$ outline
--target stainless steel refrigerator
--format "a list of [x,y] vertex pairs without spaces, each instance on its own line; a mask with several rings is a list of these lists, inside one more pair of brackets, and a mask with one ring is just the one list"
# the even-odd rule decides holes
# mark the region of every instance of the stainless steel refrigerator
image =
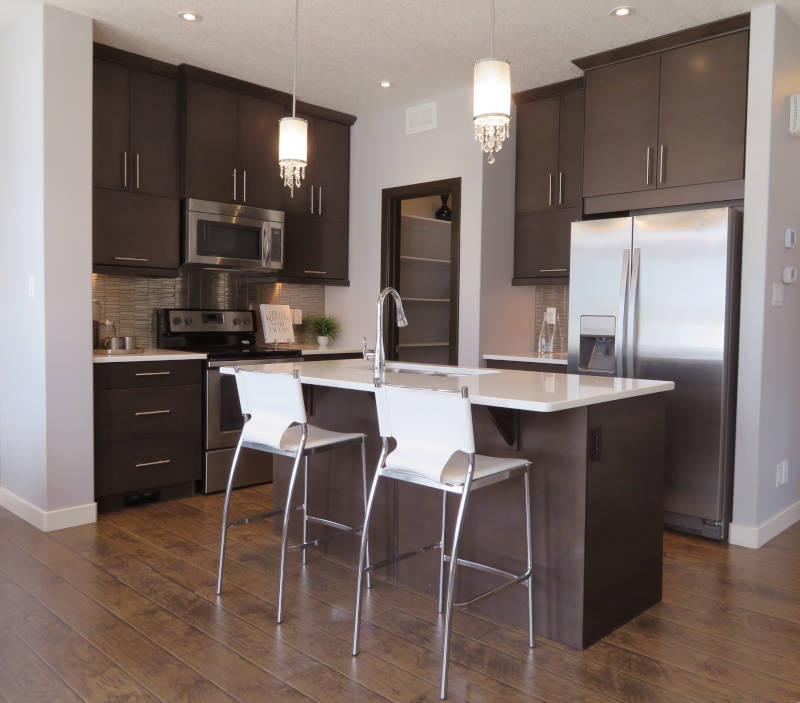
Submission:
[[569,303],[568,372],[676,381],[676,389],[667,397],[667,476],[665,500],[665,524],[672,528],[717,539],[726,539],[731,507],[736,392],[742,212],[726,207],[577,222],[572,224]]

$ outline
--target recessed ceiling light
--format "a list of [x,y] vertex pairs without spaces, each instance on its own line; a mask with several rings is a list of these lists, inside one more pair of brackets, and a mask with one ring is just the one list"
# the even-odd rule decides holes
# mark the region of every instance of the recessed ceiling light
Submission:
[[610,14],[617,17],[625,17],[633,13],[633,8],[628,6],[620,6],[611,10]]
[[178,13],[178,17],[188,22],[193,22],[198,21],[202,18],[194,12],[190,11],[182,11]]
[[379,86],[383,88],[390,88],[392,85],[391,81],[385,80],[383,80],[379,82]]

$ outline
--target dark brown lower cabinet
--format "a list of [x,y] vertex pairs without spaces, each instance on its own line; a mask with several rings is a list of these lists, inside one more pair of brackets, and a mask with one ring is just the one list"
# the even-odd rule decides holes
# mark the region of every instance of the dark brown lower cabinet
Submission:
[[140,269],[151,269],[177,273],[180,254],[180,202],[176,199],[145,195],[100,188],[93,188],[93,262],[95,266],[134,267]]
[[533,283],[564,283],[568,281],[569,269],[571,223],[580,219],[580,208],[562,208],[530,212],[517,213],[515,229],[514,276],[512,281],[516,286]]
[[102,509],[121,507],[146,496],[149,500],[163,495],[190,494],[202,472],[202,361],[124,362],[94,364],[95,447],[95,497]]

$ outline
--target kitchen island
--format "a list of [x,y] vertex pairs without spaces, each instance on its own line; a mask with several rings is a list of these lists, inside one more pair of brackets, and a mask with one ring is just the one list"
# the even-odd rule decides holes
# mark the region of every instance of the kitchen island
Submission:
[[[477,452],[490,455],[529,458],[533,463],[532,506],[533,518],[535,627],[538,635],[583,649],[661,599],[665,393],[675,387],[671,382],[624,379],[496,369],[470,369],[389,363],[385,382],[424,388],[456,389],[467,386],[472,405]],[[300,371],[311,423],[338,431],[360,431],[368,434],[368,467],[376,465],[380,446],[374,402],[371,363],[356,359],[265,365],[265,372]],[[491,564],[516,574],[525,569],[523,485],[521,480],[500,483],[475,492],[470,500],[461,551],[464,559]],[[384,481],[379,491],[369,538],[373,562],[437,541],[441,526],[441,494],[413,484]],[[358,525],[363,515],[359,449],[344,449],[310,456],[309,504],[311,512],[341,522]],[[385,568],[378,574],[435,595],[438,585],[438,553],[428,552]],[[522,627],[526,621],[526,599],[522,585],[474,606],[478,612]],[[493,575],[462,568],[459,573],[458,601],[498,584]],[[274,496],[277,505],[284,500],[291,462],[276,456]],[[353,561],[358,540],[354,537],[326,543],[331,554]],[[300,501],[303,486],[296,486],[295,503]],[[447,517],[456,515],[454,501]]]

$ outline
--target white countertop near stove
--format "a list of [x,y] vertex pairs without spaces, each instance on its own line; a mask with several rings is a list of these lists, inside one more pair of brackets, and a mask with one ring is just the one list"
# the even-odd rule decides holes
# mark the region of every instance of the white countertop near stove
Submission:
[[[410,373],[387,373],[387,382],[397,385],[443,390],[457,390],[464,385],[468,388],[471,402],[475,404],[538,412],[552,412],[673,390],[675,386],[674,382],[603,377],[516,370],[478,369],[388,362],[390,366],[451,373],[447,376]],[[290,362],[247,367],[247,372],[262,369],[266,372],[290,373],[297,368],[302,383],[329,387],[365,391],[373,391],[372,363],[355,359],[310,362]],[[236,373],[232,367],[222,367],[222,373]]]
[[530,351],[524,351],[522,352],[500,353],[488,353],[483,355],[483,360],[494,360],[518,362],[544,364],[567,365],[567,353],[549,353]]
[[361,353],[361,347],[351,347],[331,345],[325,346],[321,346],[314,344],[303,344],[301,345],[287,345],[290,347],[300,349],[302,356],[327,355]]
[[93,351],[93,363],[99,363],[157,361],[202,360],[206,359],[206,354],[201,353],[183,352],[179,352],[163,349],[151,349],[147,348],[141,353],[110,355],[106,354],[102,351]]

